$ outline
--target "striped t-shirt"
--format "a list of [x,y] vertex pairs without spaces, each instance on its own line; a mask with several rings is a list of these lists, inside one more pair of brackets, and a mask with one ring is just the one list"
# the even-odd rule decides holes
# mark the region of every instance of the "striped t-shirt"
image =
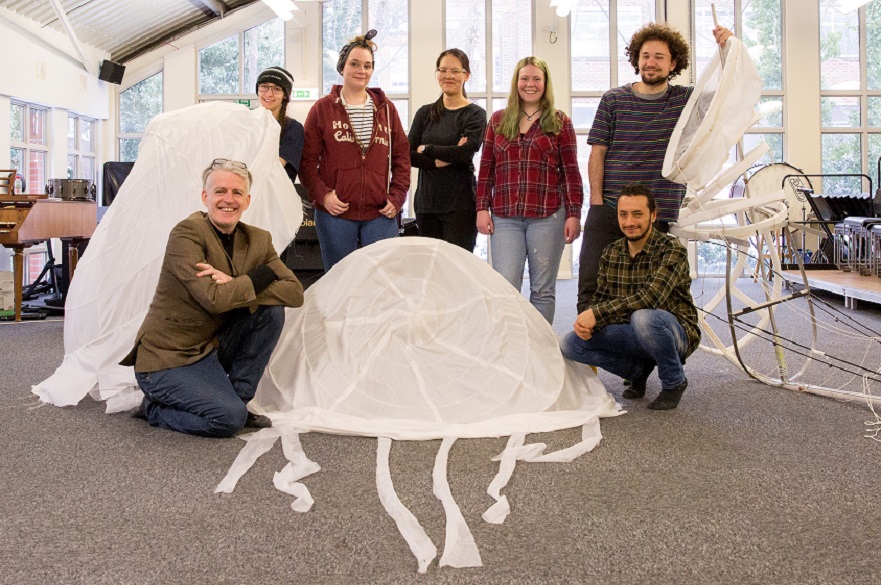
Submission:
[[362,154],[365,154],[371,140],[372,136],[374,117],[374,103],[369,93],[365,102],[360,105],[350,105],[343,100],[343,104],[347,112],[353,132],[360,146]]
[[623,185],[635,182],[642,183],[652,189],[658,205],[658,219],[664,221],[677,221],[685,187],[662,178],[661,172],[666,151],[671,135],[692,91],[692,87],[670,85],[663,97],[656,99],[642,99],[633,93],[632,86],[628,84],[608,91],[602,97],[588,140],[588,144],[608,147],[605,160],[603,184],[603,197],[605,202],[614,207]]

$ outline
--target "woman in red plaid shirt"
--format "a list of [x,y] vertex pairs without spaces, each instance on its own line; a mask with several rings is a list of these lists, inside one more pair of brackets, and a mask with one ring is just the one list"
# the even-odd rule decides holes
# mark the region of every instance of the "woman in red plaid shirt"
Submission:
[[550,74],[546,62],[536,57],[528,57],[517,62],[506,109],[494,112],[487,128],[483,148],[477,190],[477,227],[479,232],[490,236],[492,266],[520,291],[522,285],[524,264],[528,260],[531,304],[552,324],[555,308],[556,278],[564,246],[577,238],[580,232],[580,216],[583,198],[582,180],[578,168],[576,138],[571,119],[555,108]]

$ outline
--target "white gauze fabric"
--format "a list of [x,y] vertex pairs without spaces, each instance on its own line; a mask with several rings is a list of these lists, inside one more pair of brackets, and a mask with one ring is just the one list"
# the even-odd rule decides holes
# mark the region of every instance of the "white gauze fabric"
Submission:
[[[433,239],[410,237],[385,240],[350,254],[306,292],[303,308],[287,309],[285,326],[250,408],[272,417],[274,428],[378,437],[376,481],[379,498],[413,553],[422,574],[437,556],[437,546],[397,495],[388,462],[393,439],[413,440],[443,439],[433,471],[433,492],[443,505],[447,520],[441,566],[470,567],[482,565],[478,548],[448,484],[448,455],[457,438],[513,436],[500,459],[499,472],[486,490],[494,502],[482,517],[487,523],[502,524],[512,508],[507,496],[500,494],[513,473],[516,461],[568,462],[593,449],[601,441],[599,418],[623,413],[589,367],[563,359],[553,329],[524,297],[486,263],[458,247]],[[581,441],[553,453],[544,453],[545,444],[524,444],[526,434],[581,426]],[[217,489],[228,493],[268,445],[256,443],[245,447]]]
[[662,171],[663,176],[677,183],[686,184],[695,191],[701,190],[718,174],[728,157],[730,150],[741,138],[744,132],[758,120],[755,108],[761,96],[762,80],[750,56],[740,40],[732,36],[726,42],[723,67],[721,54],[717,52],[698,81],[675,127],[666,153]]
[[156,116],[147,127],[135,166],[98,226],[77,269],[66,300],[64,332],[65,358],[54,374],[31,389],[44,401],[60,406],[77,404],[90,391],[95,399],[108,400],[108,413],[129,408],[140,402],[141,393],[136,385],[133,370],[117,364],[130,350],[137,331],[143,321],[157,285],[169,232],[177,223],[196,210],[204,209],[201,199],[201,172],[217,157],[245,162],[253,175],[251,207],[243,214],[243,221],[270,231],[277,251],[283,250],[302,222],[302,204],[278,159],[279,126],[266,109],[248,110],[245,106],[225,103],[206,103]]
[[412,440],[503,436],[518,432],[543,432],[583,425],[592,417],[618,414],[618,406],[589,367],[564,363],[555,332],[527,300],[485,262],[458,247],[433,239],[409,237],[381,241],[349,255],[307,291],[303,308],[287,310],[285,328],[250,407],[270,416],[274,422],[308,430]]

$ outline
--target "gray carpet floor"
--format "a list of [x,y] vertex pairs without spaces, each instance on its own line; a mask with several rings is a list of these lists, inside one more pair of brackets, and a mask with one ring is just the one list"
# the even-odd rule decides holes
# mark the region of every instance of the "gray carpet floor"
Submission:
[[[77,407],[40,406],[29,387],[50,375],[63,357],[63,321],[0,324],[0,494],[0,584],[517,583],[800,583],[872,583],[881,578],[880,444],[865,437],[866,422],[875,419],[865,403],[841,401],[760,385],[720,358],[700,351],[686,364],[690,385],[678,410],[658,413],[621,397],[621,381],[601,372],[606,387],[627,409],[629,414],[602,421],[603,442],[592,452],[569,464],[519,464],[506,490],[513,511],[503,526],[485,524],[479,516],[493,501],[484,493],[498,466],[490,460],[505,445],[505,439],[461,440],[453,446],[449,463],[450,487],[473,533],[485,566],[471,569],[431,566],[425,576],[416,574],[416,561],[377,498],[375,484],[376,439],[310,434],[301,436],[306,454],[323,468],[305,481],[316,501],[310,513],[292,512],[289,496],[274,489],[271,476],[286,463],[279,447],[263,456],[229,496],[212,493],[243,445],[240,439],[210,440],[159,430],[122,414],[104,415],[104,405],[87,398]],[[444,536],[444,509],[432,494],[431,471],[440,441],[394,443],[390,465],[398,494],[442,551]],[[874,369],[880,365],[878,343],[824,332],[823,349]],[[574,283],[561,281],[555,330],[564,334],[574,320]],[[860,391],[861,381],[824,365],[809,367],[806,378]],[[881,312],[870,306],[825,319],[832,325],[852,318],[881,332]],[[578,441],[579,429],[528,437],[557,449]],[[794,310],[778,320],[782,331],[801,336],[810,328],[804,314]],[[769,343],[750,354],[765,369],[775,368]],[[708,299],[718,282],[698,281],[694,295]],[[650,398],[659,389],[656,377],[649,381]],[[840,301],[826,299],[843,312]]]

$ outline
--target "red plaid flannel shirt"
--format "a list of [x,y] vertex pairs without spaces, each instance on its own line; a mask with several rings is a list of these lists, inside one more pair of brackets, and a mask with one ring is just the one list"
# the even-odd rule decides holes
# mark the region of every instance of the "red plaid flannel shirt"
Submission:
[[583,199],[583,186],[577,160],[577,146],[574,128],[570,119],[560,111],[556,112],[563,122],[562,130],[557,136],[543,133],[538,122],[534,123],[526,134],[510,141],[496,131],[502,119],[503,110],[494,112],[487,128],[484,141],[477,187],[477,210],[491,210],[494,215],[505,217],[515,217],[541,218],[550,216],[563,205],[567,216],[580,218]]

